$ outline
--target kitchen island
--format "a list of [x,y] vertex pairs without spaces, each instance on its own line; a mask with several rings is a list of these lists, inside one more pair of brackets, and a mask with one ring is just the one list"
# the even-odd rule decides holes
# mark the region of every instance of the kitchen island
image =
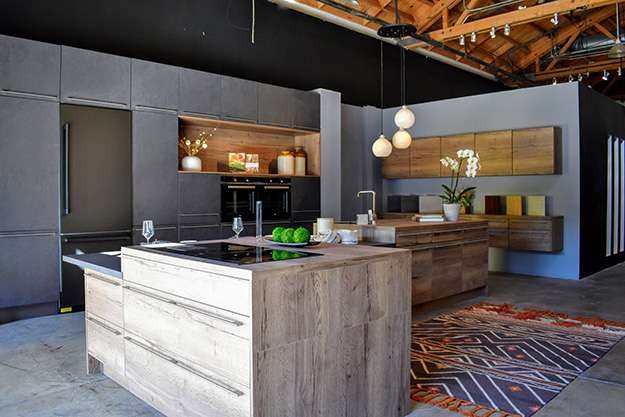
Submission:
[[412,304],[417,305],[455,295],[486,288],[488,273],[488,222],[484,220],[464,220],[435,223],[418,222],[411,220],[410,215],[397,216],[385,215],[384,219],[377,220],[376,226],[362,226],[363,239],[392,244],[396,247],[412,250]]
[[178,245],[167,248],[147,247],[122,248],[122,278],[117,280],[86,268],[86,315],[88,364],[90,372],[103,372],[167,416],[227,416],[282,417],[306,416],[343,417],[349,416],[402,417],[408,414],[409,375],[411,253],[404,249],[323,244],[298,250],[310,256],[299,257],[270,245],[247,254],[218,260],[197,257],[213,253],[211,244],[256,246],[255,238],[202,243],[192,245]]

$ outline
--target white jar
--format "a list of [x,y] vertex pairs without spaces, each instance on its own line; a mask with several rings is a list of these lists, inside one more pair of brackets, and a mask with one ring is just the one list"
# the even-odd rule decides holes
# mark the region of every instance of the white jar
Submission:
[[302,176],[306,176],[306,167],[307,155],[305,151],[300,147],[296,147],[295,154],[295,175]]
[[277,166],[278,164],[278,175],[294,175],[295,171],[295,160],[293,152],[289,150],[285,150],[280,152],[280,154],[277,159],[278,161]]

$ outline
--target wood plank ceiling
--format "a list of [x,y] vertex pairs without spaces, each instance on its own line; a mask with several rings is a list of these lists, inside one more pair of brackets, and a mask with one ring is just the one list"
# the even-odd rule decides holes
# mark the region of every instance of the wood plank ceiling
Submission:
[[[616,0],[398,0],[400,22],[413,24],[417,29],[417,38],[404,43],[408,49],[423,48],[493,74],[508,86],[527,86],[574,80],[578,80],[616,99],[625,99],[625,83],[618,74],[621,63],[619,59],[608,59],[607,52],[616,39]],[[383,22],[395,23],[394,0],[293,0],[376,30]],[[509,33],[504,35],[505,25],[509,25]],[[495,27],[495,38],[489,33]],[[604,70],[609,72],[609,76],[604,78]],[[459,40],[464,36],[464,46]],[[557,12],[557,24],[553,19]]]

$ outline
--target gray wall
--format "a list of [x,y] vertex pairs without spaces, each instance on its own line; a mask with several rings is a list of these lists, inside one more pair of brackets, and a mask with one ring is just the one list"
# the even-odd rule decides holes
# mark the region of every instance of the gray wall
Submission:
[[340,196],[341,210],[340,219],[344,221],[355,221],[357,213],[366,213],[371,206],[369,196],[356,197],[358,190],[373,190],[377,192],[377,210],[381,212],[383,199],[383,186],[380,171],[381,161],[373,156],[371,150],[372,145],[379,135],[380,131],[380,121],[381,113],[379,109],[369,106],[361,107],[343,104],[341,110],[341,192]]
[[[464,182],[478,187],[474,205],[476,213],[483,213],[483,196],[502,194],[542,194],[551,197],[551,210],[548,214],[564,216],[564,249],[561,253],[550,254],[490,249],[489,266],[491,270],[552,277],[579,279],[579,233],[580,211],[579,172],[579,103],[577,82],[531,88],[425,103],[410,106],[416,116],[415,126],[409,130],[413,138],[473,132],[558,125],[562,131],[562,175],[499,177],[484,177]],[[403,180],[384,180],[384,202],[389,194],[417,194],[438,193],[443,179],[407,179]],[[384,109],[385,133],[389,139],[394,132],[393,117],[397,109]]]
[[321,108],[320,123],[320,138],[321,168],[320,188],[321,194],[321,216],[326,217],[333,217],[338,220],[341,216],[341,205],[340,198],[336,197],[341,195],[341,93],[323,89],[314,90],[320,94],[320,104]]

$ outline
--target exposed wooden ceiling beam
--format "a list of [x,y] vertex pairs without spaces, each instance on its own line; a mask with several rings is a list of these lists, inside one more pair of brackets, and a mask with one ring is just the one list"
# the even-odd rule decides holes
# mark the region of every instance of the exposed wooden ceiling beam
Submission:
[[606,60],[602,61],[581,65],[541,72],[535,76],[536,81],[548,81],[553,79],[551,78],[565,78],[571,75],[584,74],[587,72],[599,72],[605,69],[609,71],[618,69],[621,64],[618,60]]
[[484,18],[470,22],[431,32],[428,35],[433,39],[439,41],[446,41],[452,39],[457,38],[462,34],[474,33],[489,31],[491,27],[503,27],[506,23],[512,26],[520,25],[547,18],[551,16],[555,13],[563,13],[578,9],[590,9],[615,4],[615,0],[557,0],[543,4]]
[[530,52],[523,55],[516,61],[516,66],[522,69],[526,68],[533,63],[536,57],[541,57],[552,50],[553,45],[558,45],[568,40],[573,35],[578,32],[582,32],[593,26],[594,23],[602,21],[614,13],[611,7],[595,10],[587,16],[582,21],[562,27],[554,34],[552,38],[548,36],[541,37],[530,45]]
[[[578,38],[581,33],[581,31],[575,31],[577,32],[573,33],[559,51],[560,54],[562,54],[568,51],[568,50],[572,45],[574,41]],[[558,62],[559,58],[558,57],[554,57],[553,59],[548,65],[545,70],[548,71],[554,68],[555,66]]]
[[417,20],[417,29],[419,33],[423,33],[429,29],[432,25],[442,18],[444,10],[452,8],[459,4],[461,0],[438,0],[432,7],[426,15],[422,18]]
[[615,34],[614,34],[611,32],[600,23],[596,22],[598,23],[594,23],[594,26],[596,29],[607,37],[615,40],[616,38]]

